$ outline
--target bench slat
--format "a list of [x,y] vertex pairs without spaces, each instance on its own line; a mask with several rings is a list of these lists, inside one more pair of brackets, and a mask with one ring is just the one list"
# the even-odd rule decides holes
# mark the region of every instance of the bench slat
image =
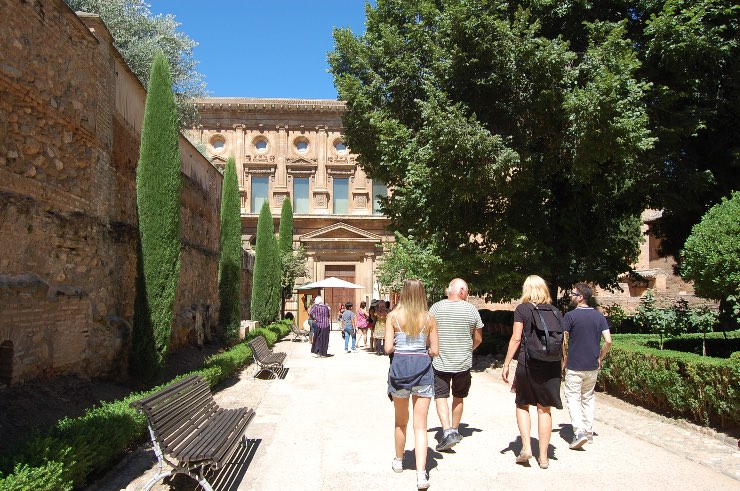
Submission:
[[166,434],[174,428],[183,424],[189,419],[197,419],[200,413],[206,413],[210,411],[210,407],[215,404],[209,392],[204,394],[199,394],[196,398],[188,400],[184,400],[180,403],[167,408],[167,412],[161,411],[152,416],[153,422],[158,430]]
[[217,462],[223,462],[230,457],[231,451],[239,442],[241,438],[244,434],[247,427],[249,425],[255,414],[254,410],[250,408],[247,408],[239,424],[231,434],[227,443],[221,447],[221,450],[216,453],[214,457]]
[[222,444],[227,441],[227,437],[239,420],[241,415],[239,410],[222,410],[217,417],[209,421],[208,425],[199,432],[197,438],[188,446],[187,451],[182,453],[182,459],[186,461],[202,460],[216,453]]
[[208,423],[208,421],[215,417],[219,411],[218,407],[214,405],[209,413],[203,413],[196,419],[190,421],[173,433],[168,442],[168,448],[174,453],[180,454],[184,448],[188,447],[191,443]]

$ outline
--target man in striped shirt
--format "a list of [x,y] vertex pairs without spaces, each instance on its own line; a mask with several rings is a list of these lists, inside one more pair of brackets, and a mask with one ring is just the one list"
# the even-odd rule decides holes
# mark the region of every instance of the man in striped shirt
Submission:
[[[482,341],[482,331],[483,323],[477,309],[466,300],[468,296],[468,285],[463,279],[455,278],[450,283],[447,290],[448,298],[437,302],[430,308],[430,312],[437,320],[439,340],[439,355],[432,360],[435,376],[435,400],[437,412],[443,429],[443,436],[436,448],[437,452],[447,450],[463,440],[458,430],[463,411],[463,400],[468,394],[471,383],[472,352]],[[452,392],[452,408],[448,407],[449,392]],[[450,422],[450,411],[453,415]]]

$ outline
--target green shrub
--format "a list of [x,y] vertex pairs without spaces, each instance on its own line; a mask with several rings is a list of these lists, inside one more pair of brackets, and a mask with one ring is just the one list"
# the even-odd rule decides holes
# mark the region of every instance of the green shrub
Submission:
[[72,483],[63,479],[63,463],[54,461],[46,461],[41,466],[35,467],[31,467],[25,464],[17,464],[14,468],[12,473],[5,478],[0,472],[0,491],[70,491],[72,488]]
[[716,423],[723,427],[740,424],[740,413],[736,412],[740,404],[740,365],[731,361],[685,353],[655,349],[644,346],[651,339],[638,335],[615,336],[615,344],[605,361],[600,381],[606,390],[616,395],[641,404],[648,408],[691,419],[702,425]]
[[[204,377],[212,388],[231,376],[252,361],[252,350],[244,343],[240,343],[226,351],[214,355],[206,359],[201,368],[188,374],[183,374],[164,384],[142,393],[134,393],[119,401],[105,403],[90,409],[82,417],[62,419],[47,432],[33,434],[19,451],[0,460],[0,472],[11,472],[6,476],[0,475],[0,491],[31,490],[65,490],[84,486],[92,476],[102,474],[124,456],[126,452],[145,441],[148,437],[145,417],[130,407],[130,403],[157,391],[190,374],[198,374]],[[262,334],[270,346],[274,345],[278,338],[273,325],[249,333],[248,339]],[[277,324],[277,330],[287,334],[285,323]]]
[[150,314],[158,366],[163,366],[169,347],[173,317],[173,307],[179,278],[181,237],[180,232],[180,218],[181,162],[179,148],[179,126],[170,72],[165,56],[160,52],[155,56],[148,85],[141,135],[140,156],[136,173],[136,189],[137,209],[146,297]]
[[242,259],[240,198],[234,157],[230,157],[227,162],[223,183],[220,219],[221,223],[220,232],[219,289],[219,299],[220,303],[219,316],[219,321],[227,340],[232,341],[236,338],[239,332],[241,316],[240,302],[241,298],[241,265]]

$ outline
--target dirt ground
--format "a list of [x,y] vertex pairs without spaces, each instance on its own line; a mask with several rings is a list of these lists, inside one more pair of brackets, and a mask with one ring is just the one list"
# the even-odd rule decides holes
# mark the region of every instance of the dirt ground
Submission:
[[[39,380],[8,388],[0,388],[0,455],[11,452],[35,431],[42,431],[52,426],[63,417],[77,417],[83,415],[85,410],[100,403],[120,399],[137,389],[131,386],[103,380],[86,380],[72,375],[44,380]],[[194,369],[201,365],[205,358],[219,351],[220,346],[209,344],[202,349],[192,346],[186,347],[170,355],[164,370],[153,385],[165,382],[177,375]]]

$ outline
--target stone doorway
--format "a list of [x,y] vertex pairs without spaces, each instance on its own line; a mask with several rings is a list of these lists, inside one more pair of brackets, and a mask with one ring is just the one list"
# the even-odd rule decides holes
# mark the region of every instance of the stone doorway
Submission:
[[[332,321],[335,322],[338,320],[338,308],[340,303],[352,302],[356,312],[356,294],[357,290],[353,289],[339,288],[327,288],[324,292],[324,302],[331,307]],[[326,265],[324,278],[333,277],[349,282],[355,283],[355,265]]]

